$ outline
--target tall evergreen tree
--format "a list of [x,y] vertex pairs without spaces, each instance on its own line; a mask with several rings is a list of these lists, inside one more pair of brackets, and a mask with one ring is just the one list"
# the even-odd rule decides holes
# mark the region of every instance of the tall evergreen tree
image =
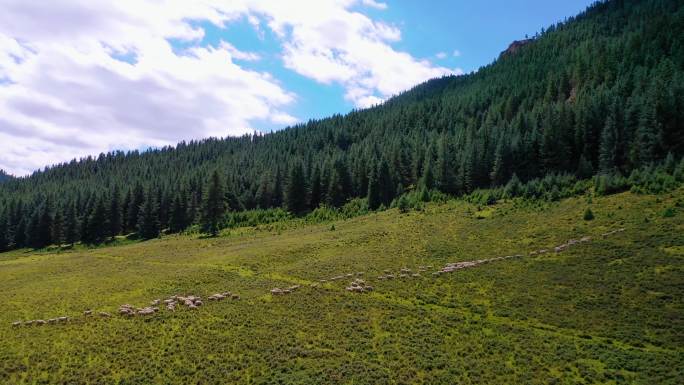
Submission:
[[11,237],[9,223],[9,216],[4,209],[0,213],[0,252],[3,252],[9,250],[11,246]]
[[379,181],[377,167],[372,167],[369,173],[368,182],[368,190],[367,194],[368,206],[371,210],[375,210],[379,208],[382,203],[381,201]]
[[67,209],[64,221],[64,229],[63,234],[65,243],[71,245],[78,241],[79,227],[78,218],[75,205],[71,204]]
[[158,197],[152,189],[147,190],[146,198],[139,211],[138,228],[138,235],[143,239],[150,239],[157,238],[160,234],[160,226],[158,208]]
[[14,229],[14,237],[13,244],[15,248],[22,248],[27,246],[27,226],[28,228],[27,222],[28,222],[24,214],[19,220],[16,225]]
[[226,211],[224,198],[223,185],[218,170],[215,170],[212,174],[208,181],[202,208],[202,217],[201,226],[203,231],[213,236],[217,235],[220,229],[220,225],[224,217]]
[[322,201],[321,197],[322,193],[322,188],[321,173],[319,167],[315,166],[312,173],[310,186],[309,203],[309,209],[313,210],[319,207],[319,206]]
[[384,158],[379,164],[377,174],[378,183],[379,199],[380,203],[388,207],[393,199],[396,192],[396,188],[391,176],[388,162]]
[[122,214],[120,202],[120,196],[119,189],[116,187],[112,193],[111,198],[109,203],[108,218],[109,229],[108,230],[108,235],[112,238],[118,235],[122,232]]
[[104,197],[100,195],[96,200],[88,217],[87,224],[87,235],[83,240],[88,243],[97,244],[104,242],[107,238],[109,233],[107,217],[108,215]]
[[126,234],[134,229],[129,228],[128,217],[129,217],[128,212],[129,208],[131,204],[132,196],[132,191],[129,189],[125,195],[123,200],[121,204],[121,209],[120,213],[121,217],[121,233]]
[[140,209],[145,199],[145,193],[142,185],[138,183],[135,186],[132,192],[132,195],[128,209],[127,228],[130,230],[138,230],[138,222],[140,215]]
[[184,230],[188,226],[187,209],[185,204],[186,200],[181,191],[176,194],[173,200],[171,208],[170,216],[169,229],[171,233],[177,233]]
[[40,234],[41,232],[40,228],[41,216],[41,209],[36,209],[31,216],[25,229],[26,245],[33,248],[42,248],[45,244]]
[[64,220],[63,213],[62,209],[58,208],[55,212],[53,219],[52,228],[52,232],[51,236],[52,242],[58,246],[62,244],[64,240],[64,236],[63,232],[64,228]]
[[601,136],[599,160],[599,167],[600,171],[605,173],[615,170],[617,161],[618,132],[614,114],[609,114],[606,120],[606,123],[602,132]]
[[440,190],[446,193],[453,194],[457,192],[456,174],[455,169],[456,167],[453,158],[453,150],[450,144],[448,135],[444,132],[438,141],[437,150],[437,158],[435,170],[436,183]]
[[36,239],[37,244],[42,247],[52,244],[53,225],[52,206],[50,198],[46,199],[40,212],[40,217],[38,227],[38,231]]
[[326,196],[328,205],[335,207],[340,207],[347,201],[351,188],[351,182],[347,165],[345,161],[340,158],[333,162],[329,183]]
[[296,215],[302,215],[307,209],[307,188],[302,164],[300,162],[296,162],[291,168],[286,188],[285,201],[287,210]]

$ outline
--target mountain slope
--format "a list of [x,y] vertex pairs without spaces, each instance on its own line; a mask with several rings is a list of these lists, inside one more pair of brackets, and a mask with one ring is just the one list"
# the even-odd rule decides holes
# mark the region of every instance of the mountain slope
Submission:
[[[582,220],[588,197],[573,198],[539,206],[504,202],[488,208],[489,216],[478,219],[478,206],[455,200],[444,204],[429,204],[424,211],[401,215],[396,209],[333,223],[305,226],[288,220],[271,227],[236,229],[217,239],[182,235],[117,247],[45,252],[14,251],[0,255],[0,384],[50,383],[203,384],[595,384],[682,384],[684,380],[684,244],[682,240],[684,189],[657,196],[626,193],[593,199],[594,221]],[[208,301],[194,311],[182,306],[145,316],[128,317],[116,314],[120,305],[148,306],[151,300],[177,294],[206,296],[227,291],[240,295],[240,300]],[[447,263],[525,254],[438,276],[431,275]],[[353,278],[330,279],[358,271],[374,291],[356,294],[345,290]],[[561,252],[530,256],[528,251],[549,248],[585,236],[594,238]],[[12,327],[12,322],[54,318],[69,315],[70,322]],[[302,285],[290,295],[270,295],[270,289]],[[404,267],[420,276],[398,277]],[[677,215],[669,217],[660,214],[675,206]],[[377,279],[389,273],[397,279]],[[600,237],[623,227],[624,231]],[[94,315],[82,315],[89,308]]]
[[[340,207],[351,198],[368,196],[371,209],[389,204],[395,196],[415,188],[436,189],[455,196],[480,188],[505,184],[513,175],[524,181],[554,173],[569,173],[583,179],[599,172],[626,174],[639,167],[663,160],[670,152],[676,161],[684,155],[684,32],[684,0],[615,0],[598,3],[568,22],[549,27],[531,41],[474,74],[431,80],[376,107],[305,124],[262,136],[205,140],[142,153],[112,153],[59,165],[0,186],[0,223],[4,216],[11,247],[48,245],[55,232],[52,222],[57,212],[61,220],[76,212],[79,229],[76,240],[98,240],[105,236],[136,231],[140,224],[139,210],[144,201],[154,206],[159,228],[186,227],[198,221],[204,186],[212,169],[220,170],[231,210],[289,206],[287,188],[294,184],[303,186],[309,211],[322,203]],[[115,211],[121,222],[106,229],[83,225],[103,216],[102,211]],[[183,223],[171,227],[172,208],[182,210]],[[303,176],[293,181],[292,174],[301,167]]]

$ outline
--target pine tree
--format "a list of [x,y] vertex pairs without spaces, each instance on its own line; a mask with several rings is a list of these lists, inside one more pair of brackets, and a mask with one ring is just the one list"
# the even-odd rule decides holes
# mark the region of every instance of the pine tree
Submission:
[[41,210],[36,208],[31,216],[25,229],[25,233],[26,241],[27,246],[34,248],[39,248],[44,246],[44,244],[40,237],[40,230]]
[[87,236],[83,239],[88,243],[99,244],[105,241],[109,235],[109,231],[107,217],[107,209],[104,197],[100,196],[97,199],[88,217],[87,224]]
[[609,113],[603,130],[601,136],[599,159],[599,170],[604,173],[609,173],[616,169],[616,164],[618,137],[617,128],[614,115]]
[[271,207],[281,207],[283,204],[283,184],[281,172],[280,167],[278,167],[274,178],[273,189],[271,197]]
[[424,167],[420,183],[421,186],[429,190],[435,187],[434,166],[434,162],[431,157],[426,156],[426,157],[423,163]]
[[168,194],[160,187],[159,187],[157,191],[158,211],[160,225],[160,229],[164,229],[168,227],[169,223],[169,217],[171,202]]
[[201,224],[202,230],[212,236],[216,236],[220,230],[220,226],[225,214],[225,207],[223,185],[217,169],[212,174],[208,182],[202,208],[202,219]]
[[455,163],[453,159],[452,151],[447,134],[442,134],[438,142],[437,149],[437,158],[435,170],[436,184],[442,192],[450,194],[456,194],[456,182]]
[[373,210],[377,210],[381,204],[380,189],[378,177],[378,172],[376,167],[371,167],[368,178],[368,188],[367,195],[368,205],[369,209]]
[[52,207],[50,199],[46,199],[40,212],[40,217],[37,232],[38,230],[38,234],[34,234],[39,247],[49,246],[52,242],[53,226]]
[[109,224],[108,235],[109,237],[113,238],[118,235],[122,232],[122,215],[120,203],[120,196],[118,188],[115,188],[111,195],[111,199],[109,203],[108,218],[108,226]]
[[149,189],[146,195],[146,198],[139,210],[138,229],[138,235],[143,239],[150,239],[157,238],[160,234],[160,227],[158,211],[158,200],[156,195],[152,189]]
[[199,192],[194,192],[191,194],[191,198],[188,205],[187,214],[187,222],[188,226],[192,225],[197,223],[198,217],[201,210],[201,201]]
[[145,193],[142,184],[136,184],[133,190],[132,195],[129,206],[127,212],[128,212],[127,225],[128,230],[138,230],[138,220],[140,216],[140,209],[145,199]]
[[396,192],[396,188],[391,176],[388,162],[384,159],[380,161],[377,173],[379,196],[380,203],[388,208],[392,201]]
[[129,223],[128,222],[128,211],[131,203],[132,197],[132,191],[129,189],[125,196],[123,201],[121,205],[121,233],[126,234],[133,230],[128,227]]
[[75,206],[76,205],[72,204],[67,208],[64,223],[64,232],[63,230],[64,241],[66,244],[73,245],[78,239],[78,232],[79,224]]
[[64,218],[62,212],[62,210],[58,208],[55,212],[53,219],[52,234],[52,242],[59,246],[63,243],[64,239],[63,228],[64,230]]
[[287,210],[296,215],[302,215],[307,209],[307,188],[302,164],[298,161],[290,170],[287,186],[286,185],[285,203]]
[[244,208],[238,197],[235,193],[235,191],[231,183],[226,183],[225,190],[225,200],[227,207],[228,211],[243,211]]
[[261,178],[255,197],[256,202],[259,208],[266,209],[270,207],[272,202],[271,175],[268,173],[264,173]]
[[27,214],[22,214],[22,216],[19,220],[14,230],[14,238],[13,243],[15,248],[22,248],[27,246],[27,237],[26,233],[27,227],[27,220],[25,216]]
[[346,162],[342,159],[337,159],[333,164],[326,196],[328,205],[335,207],[340,207],[347,201],[351,188],[351,182]]
[[656,160],[660,151],[661,145],[661,127],[656,118],[655,106],[651,103],[647,103],[642,110],[634,140],[630,153],[631,162],[636,166],[641,166],[646,165]]
[[4,209],[0,213],[0,252],[3,252],[9,250],[11,245],[11,237],[9,223],[9,216]]
[[183,231],[187,227],[188,223],[187,213],[187,209],[185,205],[186,200],[182,192],[178,192],[175,196],[172,203],[171,208],[170,215],[169,228],[171,233],[177,233]]
[[593,167],[591,163],[586,159],[584,155],[581,155],[578,164],[578,168],[576,173],[579,178],[581,179],[585,179],[589,178],[594,175],[593,174]]
[[321,174],[320,170],[317,165],[312,172],[310,187],[309,202],[309,209],[313,210],[319,207],[320,203],[322,202],[321,197],[322,191]]

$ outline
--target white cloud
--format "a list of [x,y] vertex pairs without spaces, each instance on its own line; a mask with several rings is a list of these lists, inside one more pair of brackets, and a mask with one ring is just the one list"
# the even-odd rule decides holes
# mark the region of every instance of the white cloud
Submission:
[[[283,110],[296,99],[269,74],[248,70],[236,64],[234,60],[259,61],[259,55],[239,50],[226,41],[215,47],[200,47],[199,42],[205,31],[190,24],[189,19],[207,20],[218,25],[231,21],[247,11],[234,7],[231,13],[209,5],[178,1],[63,1],[35,2],[4,0],[0,17],[0,167],[20,175],[49,164],[112,149],[131,149],[172,144],[184,139],[242,134],[253,131],[252,121],[265,120],[288,125],[298,120]],[[179,39],[186,42],[189,49],[176,53],[168,39]]]
[[444,52],[439,52],[434,56],[439,59],[443,59],[447,57],[447,54]]
[[461,56],[461,52],[457,49],[453,51],[453,56],[455,57],[459,57]]
[[[18,0],[0,0],[3,10],[0,14],[0,168],[21,175],[48,164],[114,149],[130,149],[171,144],[183,139],[244,134],[253,131],[253,121],[287,125],[299,120],[286,111],[298,98],[269,73],[250,70],[240,63],[260,60],[261,54],[241,51],[226,40],[212,48],[201,45],[205,31],[195,21],[208,22],[220,27],[245,17],[262,39],[266,28],[272,30],[280,40],[284,67],[324,84],[336,83],[345,88],[345,98],[358,107],[374,105],[429,78],[460,71],[437,66],[392,48],[392,43],[401,40],[401,31],[393,25],[373,20],[353,8],[358,4],[385,10],[386,3],[369,0],[207,0],[200,2],[181,0],[57,0],[45,2]],[[171,44],[171,39],[183,41],[183,50]]]
[[380,10],[384,10],[387,9],[387,3],[377,2],[374,0],[362,0],[362,4],[369,7],[375,8]]
[[[394,26],[371,19],[367,16],[349,9],[358,2],[351,0],[320,0],[316,1],[261,2],[252,10],[265,16],[271,29],[284,41],[283,59],[286,67],[300,74],[324,84],[339,83],[346,89],[345,98],[358,107],[365,107],[375,104],[430,78],[459,72],[443,67],[434,65],[428,61],[416,59],[407,53],[395,50],[390,44],[401,39],[401,31]],[[370,5],[366,0],[361,4]]]

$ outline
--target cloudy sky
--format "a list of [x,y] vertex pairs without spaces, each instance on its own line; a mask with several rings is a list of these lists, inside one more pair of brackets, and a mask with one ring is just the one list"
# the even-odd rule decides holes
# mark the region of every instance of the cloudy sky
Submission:
[[568,0],[561,2],[544,0],[496,1],[446,0],[417,1],[409,0],[121,0],[0,0],[0,168],[16,175],[25,175],[44,166],[114,149],[142,149],[211,136],[239,135],[257,130],[267,132],[302,121],[374,105],[425,80],[447,74],[468,73],[493,60],[509,43],[584,9],[591,0]]

